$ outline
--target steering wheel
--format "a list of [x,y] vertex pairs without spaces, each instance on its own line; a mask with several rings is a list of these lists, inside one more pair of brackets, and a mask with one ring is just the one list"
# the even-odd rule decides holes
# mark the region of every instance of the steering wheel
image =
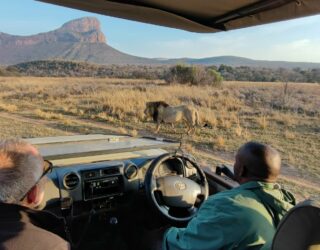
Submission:
[[[173,153],[169,153],[161,155],[152,162],[146,173],[145,182],[146,195],[152,206],[166,218],[173,222],[187,222],[195,216],[198,210],[199,205],[208,198],[208,183],[204,173],[196,161],[185,155]],[[179,158],[191,164],[197,171],[199,178],[199,183],[186,177],[176,176],[165,176],[156,178],[155,173],[162,163],[168,160],[178,158]],[[178,216],[173,214],[171,210],[178,210],[181,214]]]

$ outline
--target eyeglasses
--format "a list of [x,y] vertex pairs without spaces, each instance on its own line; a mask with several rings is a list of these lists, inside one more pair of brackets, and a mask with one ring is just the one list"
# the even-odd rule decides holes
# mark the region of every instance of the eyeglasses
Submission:
[[33,186],[24,194],[20,200],[21,201],[25,200],[24,199],[33,187],[37,185],[43,177],[49,173],[51,173],[53,168],[53,164],[49,161],[48,160],[44,160],[43,171],[42,175],[39,178]]

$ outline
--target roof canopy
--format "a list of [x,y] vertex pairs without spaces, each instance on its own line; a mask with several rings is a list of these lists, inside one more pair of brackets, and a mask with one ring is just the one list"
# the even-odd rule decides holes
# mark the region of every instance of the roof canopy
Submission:
[[40,1],[106,15],[170,27],[181,29],[194,32],[213,32],[224,31],[252,26],[274,22],[312,15],[320,13],[320,0],[215,0],[89,0],[37,0]]

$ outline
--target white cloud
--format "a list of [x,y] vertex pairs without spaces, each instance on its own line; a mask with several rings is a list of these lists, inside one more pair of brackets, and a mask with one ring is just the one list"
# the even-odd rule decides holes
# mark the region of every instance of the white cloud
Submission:
[[294,50],[297,49],[303,49],[307,47],[310,47],[312,45],[312,41],[308,39],[304,39],[300,40],[294,41],[288,44],[287,47]]
[[287,43],[283,43],[278,45],[273,46],[272,51],[272,52],[279,60],[282,58],[286,58],[286,60],[295,61],[319,62],[320,62],[320,49],[319,45],[320,43],[320,39],[313,39],[315,40],[307,39],[300,39],[302,40],[298,40]]

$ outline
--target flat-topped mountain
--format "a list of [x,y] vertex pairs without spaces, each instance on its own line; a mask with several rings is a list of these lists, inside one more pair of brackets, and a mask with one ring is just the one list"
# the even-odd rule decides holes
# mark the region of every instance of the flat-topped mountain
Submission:
[[50,44],[50,43],[65,42],[78,43],[76,42],[97,43],[106,43],[106,39],[104,35],[100,29],[100,22],[95,18],[87,17],[65,23],[62,27],[56,30],[48,32],[35,35],[27,36],[19,36],[11,35],[4,33],[0,33],[0,46],[6,48],[13,48],[15,47],[26,48],[29,46],[45,43]]
[[90,17],[86,17],[68,22],[61,26],[61,28],[49,32],[28,36],[16,36],[0,32],[0,64],[4,65],[8,65],[37,60],[47,60],[52,59],[82,61],[91,62],[101,64],[144,64],[155,63],[155,60],[137,57],[126,54],[114,49],[106,44],[106,38],[100,28],[100,23],[97,18]]
[[73,20],[66,23],[56,30],[29,36],[20,36],[12,35],[0,32],[0,65],[12,65],[31,61],[54,60],[76,61],[107,65],[114,64],[123,65],[127,64],[142,65],[158,65],[184,63],[189,64],[214,65],[218,66],[222,64],[235,67],[242,66],[266,68],[299,68],[303,69],[314,68],[320,68],[320,63],[289,62],[281,61],[274,61],[254,60],[242,57],[228,56],[211,57],[198,59],[185,58],[175,59],[155,59],[139,57],[124,53],[113,48],[107,44],[107,40],[101,29],[99,20],[93,17],[85,17],[79,19]]

